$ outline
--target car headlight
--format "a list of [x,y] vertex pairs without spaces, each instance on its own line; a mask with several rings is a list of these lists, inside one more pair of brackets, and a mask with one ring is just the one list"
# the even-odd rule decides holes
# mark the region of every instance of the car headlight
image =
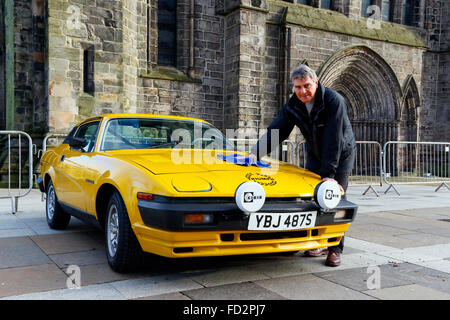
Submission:
[[339,210],[335,213],[334,219],[336,220],[337,219],[344,219],[346,217],[346,213],[347,211],[343,209]]
[[333,209],[338,205],[341,199],[341,194],[339,186],[337,182],[329,180],[320,183],[316,186],[315,191],[315,199],[319,206],[326,210]]

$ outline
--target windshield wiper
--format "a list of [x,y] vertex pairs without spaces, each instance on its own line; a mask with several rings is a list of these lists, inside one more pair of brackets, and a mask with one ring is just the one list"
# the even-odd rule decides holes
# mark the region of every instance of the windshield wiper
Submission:
[[178,142],[170,142],[166,143],[163,143],[151,146],[148,147],[148,149],[163,147],[170,146],[174,146],[178,144]]

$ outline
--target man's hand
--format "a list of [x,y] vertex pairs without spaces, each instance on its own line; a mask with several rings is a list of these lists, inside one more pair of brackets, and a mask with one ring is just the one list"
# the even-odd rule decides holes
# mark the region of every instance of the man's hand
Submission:
[[256,163],[257,159],[258,160],[256,155],[251,153],[249,154],[249,158],[251,161]]
[[337,183],[338,183],[338,185],[340,189],[341,192],[345,192],[343,188],[335,179],[327,177],[326,177],[321,180],[326,181],[333,181]]

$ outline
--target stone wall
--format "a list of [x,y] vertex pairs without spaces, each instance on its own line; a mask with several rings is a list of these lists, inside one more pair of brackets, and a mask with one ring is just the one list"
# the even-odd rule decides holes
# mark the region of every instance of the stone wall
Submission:
[[6,121],[5,86],[5,71],[4,73],[5,67],[5,39],[4,16],[4,12],[3,5],[0,5],[0,130],[6,129]]
[[32,94],[33,88],[33,55],[32,48],[33,42],[31,1],[21,0],[14,1],[15,23],[14,52],[15,50],[14,58],[15,66],[14,64],[15,73],[14,77],[15,81],[14,99],[15,103],[15,112],[14,117],[15,125],[14,129],[19,130],[32,131],[32,124],[29,120],[33,118],[33,98]]
[[440,16],[441,24],[441,37],[440,41],[439,64],[438,89],[437,96],[437,105],[438,115],[436,119],[436,126],[435,139],[440,139],[437,141],[450,141],[450,65],[450,1],[442,2],[441,17]]
[[[118,0],[98,0],[94,3],[86,0],[69,1],[63,0],[51,0],[48,5],[48,33],[49,37],[48,62],[49,129],[53,132],[59,131],[66,132],[76,122],[89,116],[102,113],[121,111],[122,107],[124,69],[123,65],[126,58],[122,51],[123,36],[122,29],[122,20],[123,12],[122,1]],[[92,90],[85,90],[84,83],[88,67],[93,68],[89,72],[94,74]],[[92,52],[86,55],[85,51]]]
[[[224,75],[225,39],[226,35],[224,17],[216,14],[215,1],[185,0],[177,2],[177,33],[178,37],[177,46],[177,64],[175,68],[157,66],[157,49],[154,45],[157,37],[156,20],[156,15],[151,12],[150,32],[149,36],[151,45],[150,52],[150,62],[147,70],[141,68],[138,81],[139,95],[136,112],[143,113],[168,114],[203,118],[222,129],[224,125]],[[139,57],[142,65],[146,62],[144,55]],[[190,15],[193,10],[192,31]],[[195,8],[190,8],[193,2]],[[156,6],[152,5],[152,12]]]
[[[292,91],[289,74],[298,63],[305,61],[317,71],[333,56],[351,46],[367,47],[374,51],[378,59],[389,66],[398,83],[397,96],[402,96],[402,88],[409,77],[413,77],[421,98],[421,138],[434,141],[437,136],[449,138],[447,124],[435,125],[437,115],[448,115],[448,1],[440,0],[415,1],[417,12],[423,9],[424,13],[419,17],[414,18],[415,24],[424,29],[412,29],[390,23],[382,23],[380,29],[375,31],[367,27],[367,20],[360,17],[361,0],[340,0],[335,2],[335,10],[325,10],[274,0],[177,0],[177,59],[175,67],[162,67],[157,64],[157,0],[48,0],[48,57],[43,56],[42,19],[42,0],[14,1],[16,20],[16,128],[35,131],[37,127],[54,132],[67,132],[74,123],[92,115],[113,112],[159,113],[198,117],[209,121],[221,129],[245,129],[247,135],[261,134],[276,115]],[[42,70],[46,57],[48,61],[48,80]],[[396,112],[401,114],[401,101],[395,101]],[[430,47],[424,55],[423,38]],[[397,4],[394,15],[398,21],[400,10]],[[396,121],[400,121],[402,115],[396,114]]]
[[424,55],[423,76],[423,88],[422,92],[423,104],[421,111],[421,138],[426,141],[450,141],[450,131],[448,121],[450,118],[449,86],[450,88],[449,45],[449,21],[450,5],[448,1],[442,0],[426,0],[424,4],[424,32],[425,32],[429,49]]

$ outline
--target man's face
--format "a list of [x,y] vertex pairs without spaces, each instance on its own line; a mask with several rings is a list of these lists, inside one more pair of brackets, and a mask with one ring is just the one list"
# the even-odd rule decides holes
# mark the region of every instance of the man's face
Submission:
[[302,79],[298,78],[295,78],[293,83],[294,87],[294,91],[298,98],[304,103],[308,103],[314,98],[318,85],[318,81],[314,82],[308,75],[307,77]]

